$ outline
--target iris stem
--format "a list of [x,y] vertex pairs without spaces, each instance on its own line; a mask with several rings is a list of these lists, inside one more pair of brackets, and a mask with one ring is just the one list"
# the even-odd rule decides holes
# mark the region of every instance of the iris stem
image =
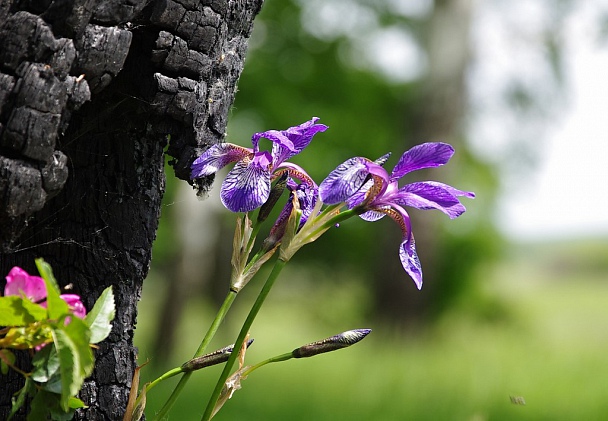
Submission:
[[[244,323],[234,344],[234,350],[240,350],[253,323],[260,309],[287,261],[278,258],[274,266],[257,298],[250,311]],[[204,414],[201,420],[206,421],[211,419],[214,408],[219,398],[222,389],[240,352],[232,352],[217,382],[214,390],[209,400]]]
[[[222,305],[218,311],[211,325],[193,357],[194,358],[201,356],[214,336],[237,295],[237,292],[230,290],[227,295]],[[175,402],[191,376],[192,372],[186,373],[185,372],[169,398],[158,414],[155,416],[154,420],[162,420],[167,414]],[[171,370],[160,377],[166,376],[173,370]],[[179,373],[175,373],[165,378],[172,377]],[[161,381],[160,378],[152,382]]]
[[278,355],[258,363],[250,367],[242,373],[242,376],[245,377],[255,370],[267,364],[277,362],[285,361],[294,358],[292,352],[291,352],[283,354],[279,355]]

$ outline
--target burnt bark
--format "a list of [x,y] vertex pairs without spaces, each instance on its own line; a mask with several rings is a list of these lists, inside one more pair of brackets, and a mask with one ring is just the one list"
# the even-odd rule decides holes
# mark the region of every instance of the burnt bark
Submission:
[[[78,412],[75,419],[110,420],[122,418],[136,362],[136,351],[132,343],[141,286],[148,271],[164,186],[164,150],[174,158],[171,162],[178,177],[188,181],[190,164],[206,147],[223,139],[228,114],[242,69],[248,36],[263,0],[163,0],[108,0],[97,2],[86,0],[46,1],[23,0],[0,2],[0,274],[6,274],[15,264],[35,274],[34,258],[42,257],[50,263],[61,285],[71,283],[89,310],[103,289],[112,284],[116,297],[117,313],[110,336],[96,351],[96,367],[93,376],[87,380],[80,396],[90,408]],[[4,378],[0,386],[0,419],[4,419],[10,409],[10,396],[21,387],[18,376]],[[197,182],[196,188],[205,190],[212,179]]]

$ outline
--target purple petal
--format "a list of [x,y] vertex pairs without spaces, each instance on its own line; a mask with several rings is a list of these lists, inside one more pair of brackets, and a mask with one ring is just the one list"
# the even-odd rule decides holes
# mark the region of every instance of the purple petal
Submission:
[[220,143],[212,146],[208,149],[199,157],[194,161],[191,167],[191,178],[194,179],[213,174],[215,173],[225,166],[230,163],[239,161],[253,154],[253,150],[229,143]]
[[465,212],[466,208],[461,204],[456,195],[461,196],[465,195],[471,197],[472,192],[464,192],[442,183],[434,182],[417,182],[406,185],[400,189],[398,194],[394,200],[397,203],[403,206],[408,206],[423,210],[433,209],[437,209],[443,212],[453,219]]
[[361,157],[356,157],[348,160],[341,164],[324,179],[319,186],[320,195],[323,203],[331,205],[343,202],[348,199],[359,190],[364,183],[369,173],[367,166],[368,159]]
[[24,296],[33,302],[37,302],[45,299],[47,295],[46,285],[44,281],[41,277],[29,275],[26,271],[18,267],[13,267],[6,277],[6,284],[4,294],[6,296]]
[[314,117],[312,119],[298,126],[291,127],[282,132],[292,143],[293,149],[286,148],[277,143],[273,144],[272,152],[273,158],[273,165],[276,166],[301,152],[308,146],[312,139],[317,133],[325,131],[328,127],[322,124],[314,124],[320,118]]
[[420,261],[415,248],[415,241],[412,234],[410,238],[401,243],[399,250],[399,256],[403,267],[414,281],[419,291],[422,287],[423,282],[422,277],[422,270]]
[[268,165],[260,165],[260,162],[269,162],[270,155],[266,152],[255,159],[251,161],[247,159],[239,161],[228,174],[222,185],[220,196],[221,200],[225,207],[234,212],[248,212],[261,206],[268,198],[270,191],[270,174],[268,170]]
[[252,142],[255,151],[258,151],[260,138],[265,138],[273,142],[273,150],[276,144],[281,146],[281,147],[291,151],[295,150],[293,143],[283,132],[275,130],[269,130],[264,132],[256,133],[252,136]]
[[453,148],[450,144],[436,142],[432,142],[415,146],[404,153],[397,164],[394,168],[390,178],[397,179],[402,177],[406,174],[413,171],[422,169],[441,166],[448,162],[454,152]]

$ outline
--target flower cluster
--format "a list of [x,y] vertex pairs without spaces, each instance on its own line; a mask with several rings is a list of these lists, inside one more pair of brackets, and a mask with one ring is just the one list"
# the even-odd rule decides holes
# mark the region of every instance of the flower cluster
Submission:
[[[43,278],[36,276],[29,275],[26,271],[18,267],[13,267],[9,273],[5,278],[7,280],[4,292],[4,296],[17,296],[24,297],[35,303],[45,308],[47,307],[47,291],[45,282]],[[73,314],[80,318],[84,318],[86,314],[86,310],[78,295],[74,294],[63,294],[59,297],[64,300]]]
[[[384,156],[375,161],[362,157],[351,158],[334,169],[318,186],[301,167],[285,161],[299,153],[309,144],[316,133],[325,131],[328,127],[317,123],[317,118],[283,131],[272,130],[254,134],[252,138],[253,150],[228,143],[214,145],[199,157],[192,165],[192,179],[212,174],[229,163],[236,162],[221,186],[221,198],[224,205],[233,212],[249,212],[263,205],[269,199],[272,180],[287,173],[287,186],[290,196],[271,232],[274,237],[282,237],[287,220],[294,211],[300,212],[298,229],[302,227],[314,212],[321,212],[316,203],[320,202],[333,208],[345,206],[366,221],[376,221],[387,215],[399,224],[402,234],[402,241],[399,248],[399,256],[404,269],[411,277],[418,288],[422,288],[422,268],[417,254],[409,215],[403,207],[411,207],[422,210],[435,209],[442,211],[452,219],[461,215],[466,209],[459,200],[461,196],[475,198],[474,193],[460,190],[446,184],[434,181],[413,182],[399,188],[398,181],[410,172],[422,169],[442,166],[448,162],[454,153],[453,147],[445,143],[426,143],[413,147],[402,155],[390,174],[382,167],[391,154]],[[259,151],[259,141],[262,137],[273,141],[272,153]]]

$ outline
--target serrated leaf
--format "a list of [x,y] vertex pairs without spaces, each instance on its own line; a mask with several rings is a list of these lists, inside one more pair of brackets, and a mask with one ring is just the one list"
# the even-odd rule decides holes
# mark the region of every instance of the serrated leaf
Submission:
[[8,296],[4,297],[0,297],[0,326],[25,326],[34,322],[43,320],[47,318],[47,310],[41,306],[19,296]]
[[59,328],[53,331],[54,343],[56,347],[59,360],[61,381],[61,385],[60,406],[64,411],[68,411],[69,398],[77,394],[84,380],[80,373],[81,373],[80,361],[76,345],[65,330]]
[[111,331],[112,327],[111,322],[115,316],[115,302],[112,287],[110,286],[104,290],[95,303],[93,308],[86,316],[84,320],[90,329],[91,333],[90,343],[99,343],[107,337]]
[[[70,323],[64,328],[72,340],[73,344],[75,345],[81,371],[80,374],[83,380],[92,373],[94,366],[94,359],[90,344],[90,337],[91,333],[89,328],[85,321],[76,317],[72,317]],[[82,384],[82,383],[79,384],[78,391]]]
[[51,266],[41,258],[35,260],[37,268],[42,278],[44,279],[47,291],[47,299],[46,299],[49,318],[56,320],[65,315],[69,312],[69,308],[66,302],[60,298],[60,290],[57,282],[53,274]]

